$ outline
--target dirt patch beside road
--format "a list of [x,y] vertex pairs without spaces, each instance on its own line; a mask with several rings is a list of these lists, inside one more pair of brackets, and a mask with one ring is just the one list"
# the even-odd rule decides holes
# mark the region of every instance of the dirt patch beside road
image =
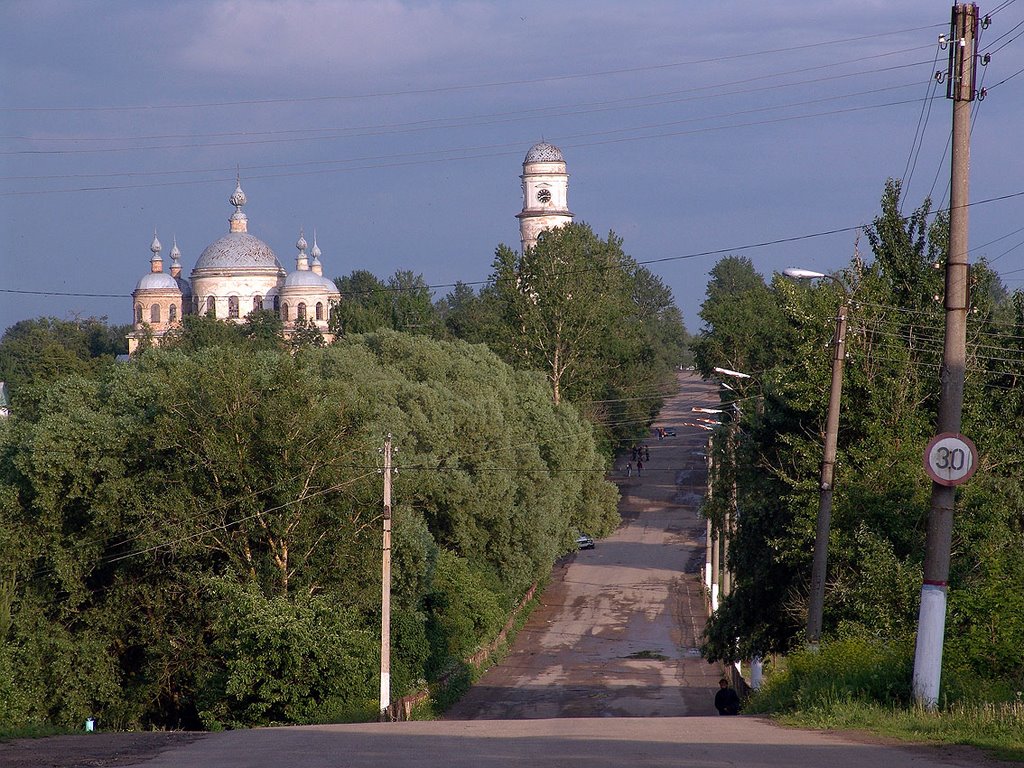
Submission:
[[176,748],[203,738],[207,734],[190,732],[144,732],[134,733],[112,732],[96,732],[89,734],[59,736],[30,739],[19,739],[0,743],[0,764],[6,768],[100,768],[136,765],[157,755],[166,750]]

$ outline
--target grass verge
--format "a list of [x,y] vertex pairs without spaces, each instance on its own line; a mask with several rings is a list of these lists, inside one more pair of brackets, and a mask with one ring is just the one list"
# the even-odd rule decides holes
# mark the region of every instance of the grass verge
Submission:
[[822,645],[818,652],[801,651],[783,659],[768,675],[764,686],[745,705],[744,712],[770,715],[782,724],[815,729],[854,730],[914,743],[951,744],[980,748],[998,759],[1024,762],[1024,702],[1020,691],[978,680],[969,681],[952,673],[943,676],[949,680],[945,690],[959,692],[955,698],[948,696],[934,712],[914,705],[912,693],[913,648],[862,638],[846,638]]

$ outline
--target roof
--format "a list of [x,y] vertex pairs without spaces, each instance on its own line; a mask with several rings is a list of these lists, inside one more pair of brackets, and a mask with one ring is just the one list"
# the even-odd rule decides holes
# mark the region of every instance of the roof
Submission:
[[265,242],[245,232],[231,232],[208,246],[199,257],[193,271],[204,269],[270,269],[284,271],[273,251]]
[[526,155],[523,163],[542,162],[564,162],[563,156],[560,150],[555,146],[543,141],[533,145]]

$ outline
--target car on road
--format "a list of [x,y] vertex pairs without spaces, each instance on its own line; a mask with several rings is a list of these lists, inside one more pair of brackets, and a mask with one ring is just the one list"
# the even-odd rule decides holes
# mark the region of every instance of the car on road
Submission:
[[595,544],[593,538],[585,534],[579,534],[576,541],[578,550],[595,549]]
[[675,427],[664,427],[664,435],[668,437],[674,437],[678,434]]

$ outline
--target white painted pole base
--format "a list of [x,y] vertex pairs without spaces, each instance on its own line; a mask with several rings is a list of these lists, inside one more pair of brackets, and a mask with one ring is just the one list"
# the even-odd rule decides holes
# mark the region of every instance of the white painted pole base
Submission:
[[938,701],[940,685],[947,597],[945,588],[925,583],[922,587],[913,679],[913,694],[916,702],[928,709],[934,709]]
[[718,609],[719,603],[718,584],[713,582],[711,589],[711,605],[712,611],[716,611]]
[[380,712],[383,713],[387,710],[390,704],[390,672],[381,674],[380,689],[380,696],[379,700],[380,708]]
[[752,689],[757,690],[761,687],[763,680],[763,665],[761,657],[754,657],[751,661],[750,667],[751,687]]

